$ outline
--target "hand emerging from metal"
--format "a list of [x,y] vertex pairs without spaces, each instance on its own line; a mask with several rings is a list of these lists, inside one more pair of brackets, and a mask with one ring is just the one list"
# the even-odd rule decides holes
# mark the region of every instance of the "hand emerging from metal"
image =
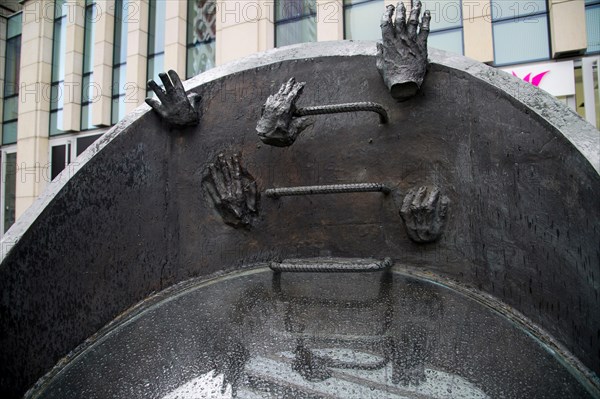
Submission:
[[428,52],[427,45],[431,16],[429,11],[425,11],[419,31],[417,34],[421,9],[421,1],[418,0],[412,7],[408,20],[406,20],[406,9],[403,3],[399,2],[396,9],[395,25],[392,21],[392,16],[394,12],[394,6],[388,5],[381,21],[382,43],[377,43],[377,66],[393,98],[402,101],[414,96],[421,86],[426,72]]
[[169,69],[168,74],[160,73],[159,76],[164,86],[164,90],[153,80],[148,81],[148,87],[154,91],[160,101],[149,97],[145,99],[146,103],[152,107],[160,116],[164,120],[170,125],[178,128],[197,125],[200,120],[198,113],[198,109],[201,99],[200,95],[193,93],[188,96],[179,77],[175,71]]
[[440,195],[440,190],[436,187],[429,189],[424,186],[417,190],[413,189],[408,192],[404,199],[400,214],[405,223],[406,229],[409,236],[412,240],[418,243],[426,243],[435,241],[440,237],[446,218],[449,200],[445,195]]
[[230,158],[226,158],[223,154],[219,154],[216,162],[209,165],[208,172],[203,179],[202,185],[215,207],[222,217],[225,223],[234,227],[240,227],[249,226],[252,220],[252,217],[258,214],[258,206],[259,196],[255,179],[245,170],[240,165],[239,155],[235,155]]
[[297,137],[310,123],[306,118],[294,117],[294,114],[297,109],[295,103],[302,93],[305,82],[298,82],[292,77],[288,82],[282,85],[278,93],[269,96],[263,107],[262,113],[256,128],[260,139],[266,144],[281,147],[285,147],[293,144]]

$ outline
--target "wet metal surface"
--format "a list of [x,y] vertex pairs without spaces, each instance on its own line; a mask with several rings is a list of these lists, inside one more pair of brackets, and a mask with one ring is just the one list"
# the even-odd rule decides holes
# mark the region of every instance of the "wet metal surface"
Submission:
[[[319,42],[272,50],[211,70],[184,83],[187,93],[202,96],[200,125],[169,130],[150,106],[142,105],[87,150],[52,184],[3,237],[0,273],[0,398],[18,398],[67,354],[135,304],[164,289],[193,278],[205,278],[250,265],[284,259],[324,257],[390,259],[396,264],[405,264],[473,288],[520,312],[575,356],[571,361],[597,381],[600,374],[600,213],[599,132],[550,95],[517,78],[474,61],[430,49],[427,76],[417,95],[401,103],[392,98],[376,67],[375,42]],[[377,124],[376,114],[361,112],[314,117],[292,146],[282,149],[263,144],[255,130],[266,98],[291,76],[311,86],[298,101],[298,107],[368,101],[379,103],[388,111],[389,124]],[[354,193],[254,200],[252,181],[258,194],[269,188],[380,182],[392,189],[390,195]],[[212,197],[203,187],[208,170],[221,153],[229,160],[237,153],[248,175],[239,181],[249,190],[221,190]],[[312,380],[325,376],[331,361],[322,362],[323,353],[297,349],[299,359],[316,359]],[[402,213],[403,200],[412,189],[429,195],[416,196]],[[428,202],[438,187],[438,206]],[[220,172],[208,184],[221,184]],[[362,364],[378,363],[378,359],[366,357]],[[228,213],[219,212],[219,202]]]
[[489,308],[439,284],[394,272],[337,274],[275,273],[264,267],[201,283],[181,293],[166,298],[113,329],[71,362],[30,397],[50,399],[139,398],[185,399],[198,398],[402,398],[582,398],[591,397],[554,354],[543,348],[530,334]]

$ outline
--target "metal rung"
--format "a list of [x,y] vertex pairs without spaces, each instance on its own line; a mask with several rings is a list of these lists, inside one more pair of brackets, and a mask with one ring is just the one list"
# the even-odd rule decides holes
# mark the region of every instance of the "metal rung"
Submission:
[[278,198],[284,196],[313,195],[318,194],[356,193],[359,192],[382,192],[385,194],[389,194],[392,189],[381,183],[358,183],[356,184],[341,184],[329,185],[307,186],[276,188],[266,189],[265,195],[272,198]]
[[393,262],[390,258],[386,258],[382,261],[371,259],[326,258],[314,258],[310,259],[288,259],[281,261],[272,261],[269,266],[273,271],[280,272],[373,272],[385,270],[391,266]]
[[374,112],[379,114],[380,123],[385,124],[389,121],[388,115],[386,109],[380,104],[372,102],[360,102],[356,103],[351,103],[315,106],[299,108],[294,112],[294,116],[303,116],[314,115],[329,114],[350,112],[365,111]]

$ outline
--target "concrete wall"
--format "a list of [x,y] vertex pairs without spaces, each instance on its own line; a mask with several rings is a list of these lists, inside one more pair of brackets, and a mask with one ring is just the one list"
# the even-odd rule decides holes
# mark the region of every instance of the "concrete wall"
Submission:
[[587,47],[586,18],[585,13],[585,1],[579,0],[549,0],[549,16],[552,58],[564,54],[572,54],[583,53]]

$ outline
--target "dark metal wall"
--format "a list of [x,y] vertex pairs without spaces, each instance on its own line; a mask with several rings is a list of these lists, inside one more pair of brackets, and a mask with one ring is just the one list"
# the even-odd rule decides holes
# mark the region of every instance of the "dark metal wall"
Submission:
[[[375,66],[373,42],[304,45],[278,51],[211,72],[190,82],[203,98],[201,124],[196,128],[170,130],[145,106],[110,132],[78,160],[84,162],[71,180],[51,185],[43,197],[8,234],[4,247],[10,249],[0,266],[0,396],[18,397],[61,358],[119,314],[152,293],[189,278],[207,275],[277,258],[322,256],[392,258],[397,265],[412,265],[487,292],[523,313],[574,353],[589,368],[600,374],[600,206],[600,178],[590,155],[599,152],[592,128],[542,93],[486,67],[434,51],[430,68],[420,94],[401,104],[391,98]],[[240,153],[243,166],[256,179],[259,189],[316,184],[382,182],[393,188],[392,194],[366,193],[260,199],[259,214],[249,229],[226,226],[199,186],[207,168],[219,153]],[[264,100],[291,77],[307,82],[299,106],[360,101],[377,101],[388,109],[390,124],[379,126],[377,114],[363,113],[317,116],[291,148],[272,148],[258,141],[255,128]],[[444,233],[437,243],[418,245],[409,240],[399,213],[402,198],[410,188],[436,184],[451,201]],[[513,97],[515,88],[539,108],[528,106]],[[513,96],[496,87],[505,81]],[[480,80],[488,74],[493,84]],[[580,130],[581,141],[571,132]],[[564,123],[562,134],[555,126]]]

